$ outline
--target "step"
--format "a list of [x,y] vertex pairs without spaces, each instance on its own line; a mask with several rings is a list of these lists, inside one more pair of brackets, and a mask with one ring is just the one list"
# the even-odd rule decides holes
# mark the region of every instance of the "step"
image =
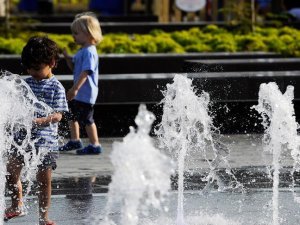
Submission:
[[[220,52],[214,53],[203,53],[169,54],[104,54],[99,56],[100,68],[100,74],[115,74],[148,73],[175,73],[184,72],[183,69],[185,60],[198,59],[236,59],[273,58],[278,58],[282,56],[276,53],[260,52],[238,52],[234,53]],[[20,55],[0,55],[0,69],[10,71],[14,73],[21,74],[22,72]],[[67,66],[65,61],[62,57],[54,71],[55,74],[71,74],[70,70]]]
[[186,60],[184,63],[183,71],[188,72],[226,72],[249,71],[285,71],[300,70],[300,58],[254,58],[250,59],[211,59],[207,60],[203,59],[191,60]]

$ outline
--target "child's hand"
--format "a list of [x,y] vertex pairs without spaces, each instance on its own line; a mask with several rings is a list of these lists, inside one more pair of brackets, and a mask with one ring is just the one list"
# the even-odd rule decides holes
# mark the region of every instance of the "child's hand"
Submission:
[[42,117],[40,118],[36,118],[33,120],[33,124],[36,126],[45,126],[49,124],[51,122],[50,119],[49,119],[46,117]]
[[73,71],[73,65],[72,58],[68,53],[65,47],[62,52],[63,55],[65,59],[67,64],[71,71]]
[[71,88],[67,93],[67,97],[66,95],[67,99],[67,100],[72,101],[70,100],[74,99],[75,95],[76,96],[78,92],[79,91],[74,88]]
[[39,123],[39,118],[34,118],[36,119],[32,119],[34,120],[32,121],[34,125],[38,125]]

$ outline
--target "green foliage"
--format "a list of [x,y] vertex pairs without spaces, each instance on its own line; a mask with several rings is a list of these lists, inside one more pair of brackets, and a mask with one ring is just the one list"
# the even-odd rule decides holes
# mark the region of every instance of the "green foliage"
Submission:
[[166,33],[162,30],[158,29],[153,29],[152,32],[151,30],[149,34],[153,36],[158,36]]
[[[112,34],[113,35],[107,35],[104,39],[99,45],[100,52],[113,53],[117,53],[121,54],[128,53],[138,53],[138,49],[136,45],[132,40],[132,38],[130,35],[126,34],[120,34],[116,35]],[[104,49],[102,49],[102,45],[104,45]],[[110,52],[107,52],[107,50],[110,50]]]
[[139,35],[135,34],[134,37],[134,39],[141,54],[142,53],[156,53],[158,52],[158,48],[154,41],[154,37],[150,35]]
[[172,39],[168,37],[164,36],[160,36],[162,37],[157,37],[154,39],[155,43],[157,46],[157,52],[159,53],[163,53],[167,52],[172,53],[184,53],[184,50],[182,46]]
[[293,28],[289,27],[285,27],[287,26],[284,27],[280,29],[279,30],[278,35],[289,35],[296,38],[298,35],[299,37],[300,32],[297,30]]
[[239,51],[268,51],[268,48],[264,41],[264,37],[258,34],[259,35],[253,34],[249,34],[247,35],[241,35],[236,37],[237,45],[239,49]]
[[194,45],[198,43],[199,42],[199,38],[198,40],[197,36],[191,35],[189,31],[176,31],[171,34],[171,38],[182,46],[184,47],[190,45]]
[[195,44],[189,45],[184,48],[186,52],[210,52],[212,51],[211,47],[202,43],[197,43],[199,44]]
[[[300,32],[296,29],[288,27],[278,28],[280,29],[256,27],[254,33],[243,34],[239,32],[231,31],[219,27],[215,25],[209,25],[201,29],[197,27],[186,30],[171,32],[165,32],[161,30],[154,30],[147,34],[126,34],[122,33],[108,34],[104,35],[104,39],[97,47],[98,54],[121,54],[130,53],[134,54],[143,53],[174,53],[197,52],[225,52],[248,51],[265,51],[276,52],[288,56],[293,56],[300,57]],[[72,35],[49,34],[38,32],[27,32],[23,31],[18,33],[10,33],[9,38],[0,37],[0,54],[20,54],[29,37],[36,35],[47,35],[56,42],[61,49],[66,49],[71,54],[75,54],[80,47],[74,43]]]
[[269,36],[264,39],[264,42],[268,48],[268,51],[275,52],[277,52],[282,53],[286,47],[283,43],[281,39],[276,36]]
[[48,34],[48,37],[56,41],[56,42],[58,46],[61,50],[66,49],[67,52],[74,53],[79,49],[79,46],[76,45],[73,40],[73,37],[69,35],[64,35],[52,34]]
[[229,32],[223,28],[221,28],[216,25],[208,25],[206,26],[201,30],[205,33],[209,33],[213,35],[222,34]]
[[222,34],[218,35],[213,35],[210,39],[205,42],[211,46],[212,46],[213,51],[220,52],[224,52],[222,51],[229,52],[235,52],[237,49],[237,47],[234,39],[232,35],[230,34]]
[[255,33],[258,34],[262,35],[263,36],[277,36],[279,31],[279,29],[278,28],[268,27],[269,28],[261,27],[255,27]]
[[19,38],[14,38],[8,39],[1,37],[0,38],[0,53],[3,54],[21,54],[22,50],[26,43],[25,41]]

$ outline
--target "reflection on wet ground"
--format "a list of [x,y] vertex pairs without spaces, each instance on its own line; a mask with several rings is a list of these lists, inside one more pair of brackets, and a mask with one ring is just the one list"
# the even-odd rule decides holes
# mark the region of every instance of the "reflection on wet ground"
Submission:
[[[65,195],[76,198],[82,195],[90,195],[94,193],[106,193],[108,190],[108,186],[111,180],[111,176],[100,176],[96,177],[68,178],[55,179],[53,182],[53,195]],[[272,188],[273,182],[266,168],[264,167],[244,167],[242,168],[233,168],[232,171],[239,182],[246,188]],[[185,174],[185,190],[199,190],[203,189],[206,183],[204,179],[207,175],[207,171],[198,172],[200,171],[191,173],[187,172]],[[296,181],[300,180],[300,172],[295,172],[292,177],[291,171],[293,169],[290,167],[285,167],[281,169],[280,178],[280,187],[285,188],[289,188],[292,182],[292,178]],[[224,169],[220,169],[216,173],[219,177],[225,184],[230,182],[230,176],[226,173]],[[177,190],[177,175],[171,176],[172,184],[172,190]],[[299,183],[296,182],[296,187],[299,187]]]
[[[52,195],[52,204],[50,212],[50,218],[55,221],[60,225],[85,225],[90,224],[90,220],[95,216],[102,212],[105,206],[106,200],[104,196],[87,196],[84,198],[78,199],[68,198],[68,196],[62,195]],[[27,203],[28,209],[28,215],[24,217],[13,219],[6,224],[31,225],[36,224],[38,220],[37,214],[38,205],[37,198],[33,197],[28,199]]]
[[71,178],[65,178],[53,180],[52,184],[53,188],[52,191],[53,195],[63,195],[72,196],[76,197],[76,195],[90,195],[93,193],[106,193],[108,190],[108,186],[111,180],[111,176],[103,176],[99,177],[93,177]]
[[[111,176],[107,175],[95,177],[83,177],[57,178],[52,181],[52,195],[65,195],[71,198],[86,198],[91,195],[97,193],[108,193],[108,186],[111,181]],[[244,188],[272,188],[273,182],[269,175],[268,170],[264,167],[244,167],[242,168],[233,168],[232,171],[239,182],[243,184]],[[199,190],[203,189],[207,182],[203,179],[207,176],[207,171],[198,172],[200,171],[191,173],[187,172],[185,174],[185,190]],[[292,177],[291,173],[292,167],[285,167],[281,169],[280,178],[280,188],[289,188],[292,182],[292,178],[296,181],[295,186],[299,188],[300,172],[295,172]],[[225,184],[230,182],[230,176],[226,173],[224,169],[220,169],[216,173],[223,182]],[[177,174],[171,177],[172,190],[177,190]],[[35,189],[33,186],[32,190],[33,194]],[[215,187],[217,189],[217,183]]]
[[[240,193],[224,192],[211,192],[207,194],[201,194],[197,192],[190,191],[185,193],[185,211],[187,220],[194,217],[200,221],[202,216],[206,215],[213,218],[221,214],[225,219],[232,220],[244,225],[264,225],[271,224],[272,218],[272,205],[271,207],[272,191],[269,189],[252,189],[244,194]],[[50,214],[51,218],[56,221],[59,225],[84,225],[93,224],[97,217],[97,222],[104,215],[104,211],[107,199],[106,194],[95,194],[91,197],[79,199],[68,198],[66,195],[59,195],[53,196]],[[281,224],[290,225],[299,224],[300,220],[300,205],[294,202],[292,193],[286,189],[281,189],[279,196]],[[11,220],[6,224],[29,225],[36,224],[37,218],[37,198],[28,199],[29,213],[27,216]],[[176,219],[177,193],[173,192],[169,197],[166,205],[170,210],[161,217],[168,218],[168,221]],[[112,216],[116,222],[120,215],[120,208],[117,206],[112,213]],[[158,221],[158,214],[154,212],[150,216],[154,224],[161,224]],[[146,218],[141,217],[141,221]],[[142,221],[140,224],[144,224]]]

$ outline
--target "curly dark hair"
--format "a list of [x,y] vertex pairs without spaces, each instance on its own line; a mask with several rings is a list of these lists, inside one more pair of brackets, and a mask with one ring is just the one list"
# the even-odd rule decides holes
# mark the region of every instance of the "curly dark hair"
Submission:
[[45,37],[33,36],[35,37],[31,37],[23,49],[21,56],[21,62],[24,69],[39,69],[40,65],[43,64],[50,65],[53,61],[57,62],[59,58],[59,50],[57,44],[53,41],[47,37],[43,36]]

